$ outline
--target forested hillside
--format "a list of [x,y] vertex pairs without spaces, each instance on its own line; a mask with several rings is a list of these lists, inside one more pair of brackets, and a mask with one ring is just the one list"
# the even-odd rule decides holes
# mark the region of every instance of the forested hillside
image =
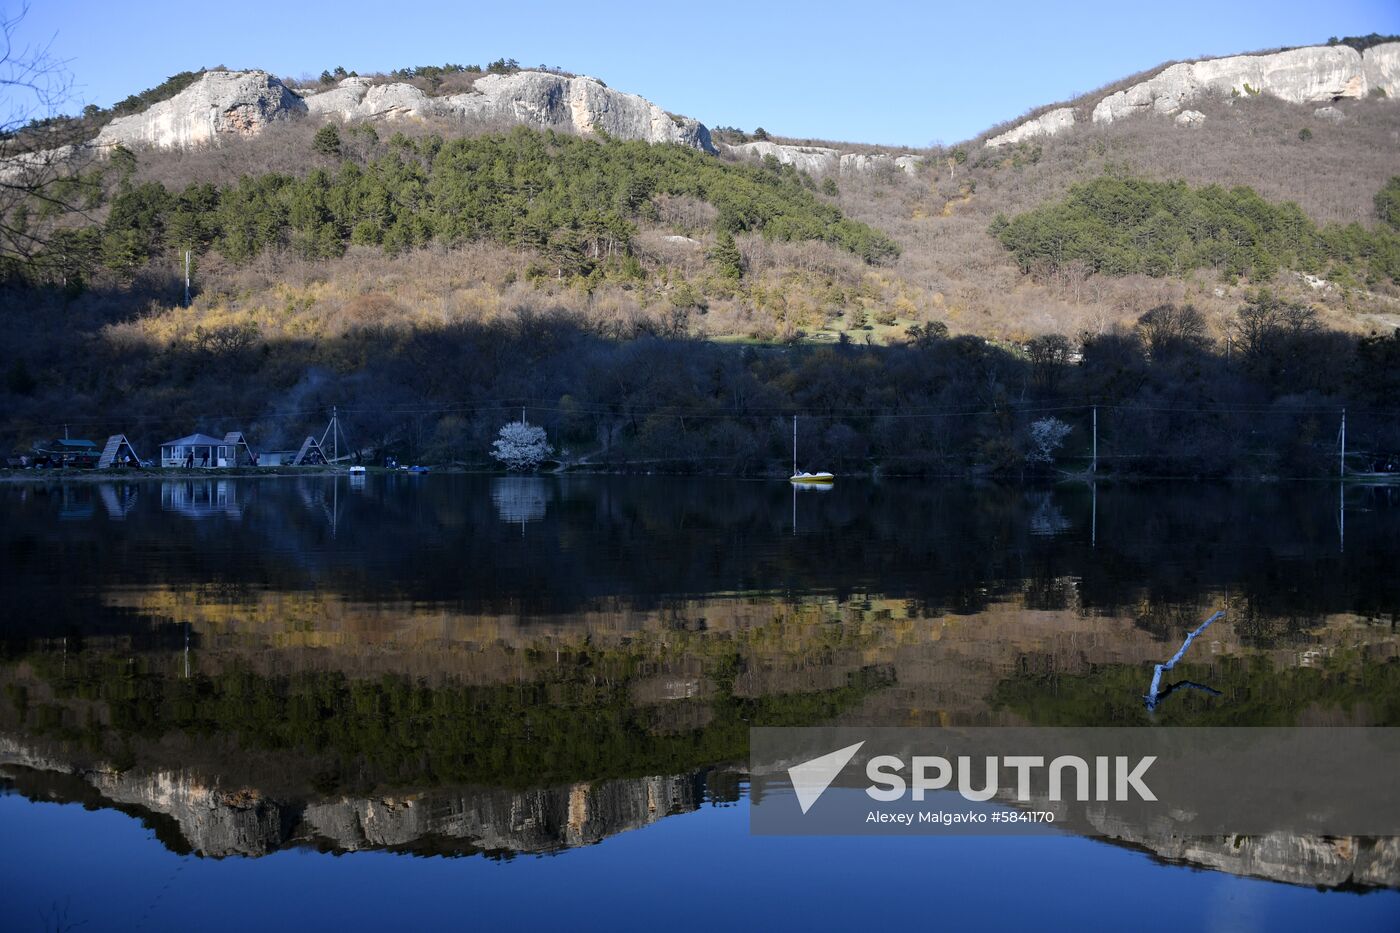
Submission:
[[[809,191],[794,169],[727,164],[681,147],[578,138],[519,129],[508,135],[446,141],[435,135],[417,141],[398,134],[387,142],[386,153],[363,162],[340,160],[342,141],[334,125],[317,132],[308,155],[339,163],[296,177],[274,173],[244,177],[229,185],[192,184],[174,193],[158,182],[131,183],[135,157],[118,152],[117,182],[105,223],[62,228],[47,239],[47,248],[12,274],[34,273],[40,281],[89,279],[97,266],[128,277],[172,251],[215,251],[236,265],[248,262],[266,250],[284,248],[308,260],[340,257],[349,245],[374,246],[395,253],[437,242],[449,247],[484,238],[538,253],[528,274],[568,278],[592,276],[609,267],[640,276],[631,248],[637,220],[657,217],[656,195],[694,198],[712,206],[722,247],[715,255],[723,273],[737,279],[741,271],[732,236],[749,230],[780,241],[822,240],[873,263],[893,259],[899,248],[887,236],[842,214]],[[361,125],[350,132],[374,135],[374,129]],[[100,192],[101,179],[88,182]]]
[[1066,198],[1016,216],[993,220],[992,232],[1025,272],[1057,273],[1078,262],[1095,273],[1117,276],[1140,273],[1155,277],[1181,275],[1203,269],[1216,270],[1226,277],[1268,281],[1282,270],[1306,272],[1354,286],[1400,283],[1400,223],[1393,206],[1400,193],[1400,176],[1394,176],[1376,196],[1377,213],[1385,223],[1370,228],[1358,224],[1317,226],[1293,203],[1273,204],[1249,188],[1191,187],[1182,182],[1154,182],[1141,179],[1105,177],[1073,187]]

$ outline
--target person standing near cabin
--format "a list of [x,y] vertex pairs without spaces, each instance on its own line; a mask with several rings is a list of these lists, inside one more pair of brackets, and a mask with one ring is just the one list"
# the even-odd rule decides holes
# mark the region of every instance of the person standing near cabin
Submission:
[[194,453],[192,448],[187,453],[186,461],[185,465],[187,469],[193,469],[194,465]]

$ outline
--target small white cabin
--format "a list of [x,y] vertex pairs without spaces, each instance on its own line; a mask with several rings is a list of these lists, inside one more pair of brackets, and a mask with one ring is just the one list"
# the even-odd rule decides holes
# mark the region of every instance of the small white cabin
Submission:
[[161,444],[160,462],[162,467],[187,467],[210,468],[238,466],[238,445],[227,443],[225,439],[197,433]]

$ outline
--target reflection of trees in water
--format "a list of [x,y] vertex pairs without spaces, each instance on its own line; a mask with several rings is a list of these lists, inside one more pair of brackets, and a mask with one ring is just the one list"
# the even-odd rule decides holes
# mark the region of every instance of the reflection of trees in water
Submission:
[[[1304,666],[1279,668],[1263,656],[1229,657],[1184,661],[1172,669],[1176,687],[1170,700],[1149,711],[1143,703],[1143,693],[1152,672],[1149,666],[1130,664],[1097,664],[1085,673],[1063,672],[1040,656],[1028,655],[992,690],[992,707],[1013,712],[1030,724],[1040,726],[1131,725],[1250,726],[1297,726],[1327,716],[1349,725],[1393,725],[1400,722],[1400,664],[1383,648],[1340,651]],[[1207,684],[1208,690],[1187,688]]]
[[539,477],[507,476],[491,479],[490,496],[502,521],[515,524],[541,521],[546,517],[547,504],[552,498],[550,484],[544,479]]
[[1037,570],[1028,576],[1024,583],[1023,592],[1024,603],[1027,609],[1049,611],[1061,611],[1069,608],[1077,603],[1077,581],[1071,577],[1059,576]]
[[[1233,618],[1258,621],[1261,644],[1324,614],[1352,611],[1385,618],[1400,610],[1400,522],[1382,497],[1348,513],[1346,555],[1338,554],[1335,491],[1302,485],[1224,484],[1099,484],[1097,541],[1090,541],[1091,490],[1069,486],[1030,495],[1020,486],[851,481],[803,502],[801,537],[791,537],[791,493],[786,484],[647,477],[500,478],[438,476],[408,484],[399,477],[372,477],[365,494],[339,498],[340,533],[330,549],[326,509],[307,509],[299,495],[314,487],[331,500],[331,479],[232,481],[244,522],[212,518],[173,532],[154,497],[140,497],[116,529],[104,515],[54,526],[63,506],[59,490],[0,488],[0,549],[22,557],[25,572],[5,575],[5,597],[45,611],[15,614],[24,626],[53,630],[139,624],[114,617],[90,591],[108,586],[249,583],[281,591],[316,589],[367,601],[404,598],[463,611],[514,611],[535,615],[569,613],[610,598],[647,611],[676,595],[745,592],[875,593],[915,603],[928,612],[974,613],[1023,591],[1034,606],[1074,605],[1060,580],[1075,580],[1077,604],[1089,612],[1136,617],[1165,641],[1176,638],[1227,597]],[[103,543],[87,552],[81,587],[73,587],[69,544],[100,535]],[[218,534],[218,551],[193,546],[187,537]],[[521,549],[518,526],[522,518],[539,529]],[[1276,633],[1262,620],[1290,620]]]
[[1051,537],[1064,533],[1072,527],[1071,523],[1060,510],[1055,501],[1054,492],[1050,490],[1035,490],[1027,493],[1027,499],[1031,507],[1029,526],[1032,534],[1040,536]]
[[[357,679],[337,670],[305,670],[269,676],[237,662],[221,670],[184,675],[158,657],[132,657],[98,651],[37,653],[24,656],[24,667],[0,666],[12,702],[0,717],[0,727],[14,735],[58,741],[93,765],[109,760],[156,770],[186,765],[235,779],[258,780],[253,753],[273,753],[280,769],[294,773],[293,785],[313,785],[323,793],[459,783],[519,788],[579,780],[670,773],[747,757],[749,726],[825,723],[892,681],[888,668],[871,667],[845,672],[839,686],[759,695],[740,694],[734,685],[745,664],[724,645],[714,645],[704,669],[709,686],[698,696],[665,704],[637,702],[633,692],[656,667],[656,659],[628,646],[604,650],[586,643],[567,649],[530,679],[507,684],[427,683],[402,674]],[[682,708],[693,708],[702,715],[675,715]]]

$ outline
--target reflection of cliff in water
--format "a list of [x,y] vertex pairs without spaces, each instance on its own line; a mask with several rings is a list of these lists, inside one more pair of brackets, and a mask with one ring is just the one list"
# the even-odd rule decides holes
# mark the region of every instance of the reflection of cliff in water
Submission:
[[[745,777],[738,769],[706,768],[684,774],[609,780],[524,790],[449,788],[381,795],[274,799],[250,788],[224,789],[183,772],[73,772],[7,741],[0,744],[0,783],[31,799],[117,809],[143,820],[169,850],[207,857],[258,857],[289,848],[308,847],[339,853],[381,850],[424,856],[486,855],[494,857],[553,852],[597,842],[703,806],[731,804],[742,797]],[[1320,837],[1277,833],[1260,836],[1192,837],[1100,826],[1106,842],[1146,851],[1161,862],[1298,885],[1345,890],[1400,888],[1400,838]]]
[[650,776],[529,789],[449,788],[371,796],[271,797],[251,788],[224,788],[185,772],[69,771],[53,760],[38,760],[9,741],[0,744],[0,782],[31,799],[121,810],[146,822],[168,849],[206,857],[261,856],[283,849],[306,846],[337,852],[388,850],[421,855],[448,855],[542,853],[601,842],[607,837],[649,825],[666,816],[693,811],[705,803],[719,804],[736,799],[738,784],[728,772],[704,769],[678,776]]

